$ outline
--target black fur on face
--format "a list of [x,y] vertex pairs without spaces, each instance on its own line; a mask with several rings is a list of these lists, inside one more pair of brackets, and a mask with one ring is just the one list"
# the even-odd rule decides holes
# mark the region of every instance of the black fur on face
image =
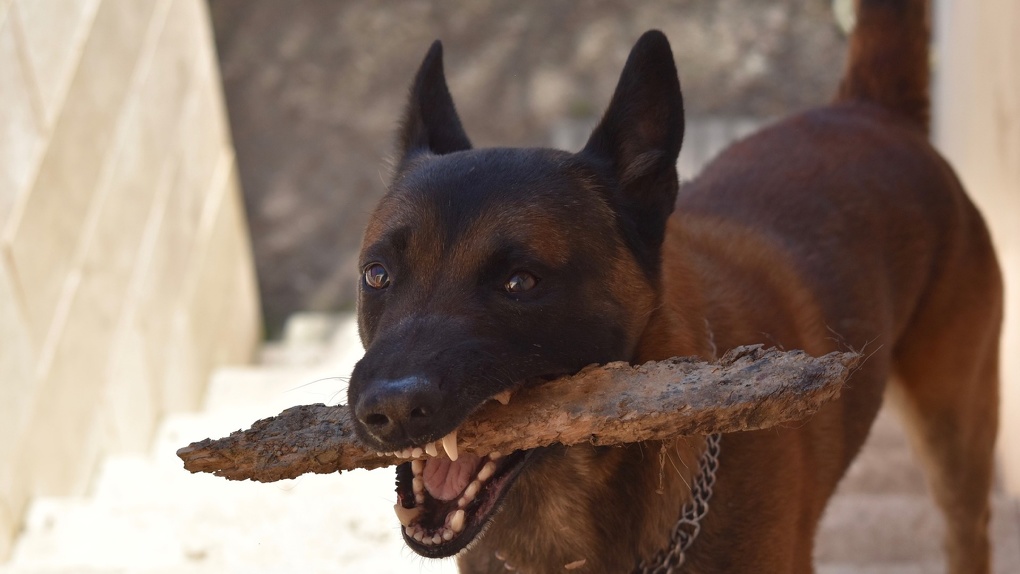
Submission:
[[[657,300],[660,248],[677,190],[675,164],[683,132],[683,109],[670,47],[660,32],[650,32],[640,39],[627,62],[611,104],[583,150],[576,154],[546,149],[471,149],[443,77],[441,45],[434,43],[415,79],[399,135],[399,153],[393,183],[371,218],[362,245],[358,318],[366,353],[353,372],[347,395],[361,440],[378,451],[394,451],[430,443],[455,430],[474,410],[498,393],[536,381],[576,372],[588,364],[630,359]],[[420,547],[411,546],[426,555],[451,555],[471,540]],[[476,518],[474,536],[492,514]],[[400,499],[415,507],[406,490]],[[525,457],[531,464],[543,457]]]
[[[390,450],[437,439],[455,428],[472,410],[493,395],[533,378],[572,373],[591,363],[627,359],[635,341],[621,295],[643,287],[643,274],[620,273],[621,262],[631,257],[616,228],[616,218],[596,188],[591,168],[574,155],[548,150],[490,149],[423,158],[401,176],[380,206],[361,256],[362,268],[377,263],[387,270],[390,284],[379,290],[361,281],[359,322],[367,353],[356,369],[349,388],[352,398],[373,381],[422,380],[435,396],[427,400],[431,414],[403,424],[407,432],[386,437],[363,435],[374,447]],[[528,272],[536,281],[532,288],[521,293],[507,292],[506,283],[518,272]]]

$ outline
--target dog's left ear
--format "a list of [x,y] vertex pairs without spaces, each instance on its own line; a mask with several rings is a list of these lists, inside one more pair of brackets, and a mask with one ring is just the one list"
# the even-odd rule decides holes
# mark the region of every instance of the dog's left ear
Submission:
[[471,144],[463,129],[445,80],[442,56],[442,45],[437,39],[431,46],[418,71],[412,86],[398,138],[398,174],[409,160],[422,153],[430,153],[440,155],[470,149]]
[[611,200],[638,238],[650,269],[657,270],[659,253],[664,235],[666,222],[675,202],[678,188],[676,164],[684,132],[684,117],[682,97],[676,68],[670,46],[664,34],[655,29],[642,35],[630,53],[609,106],[581,154],[610,166],[618,184]]

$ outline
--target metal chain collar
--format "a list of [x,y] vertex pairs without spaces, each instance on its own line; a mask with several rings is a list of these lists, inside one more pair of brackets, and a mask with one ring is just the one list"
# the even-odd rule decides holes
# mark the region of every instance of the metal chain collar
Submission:
[[706,442],[706,449],[699,461],[699,473],[691,490],[691,498],[682,508],[680,517],[673,528],[669,547],[660,550],[649,563],[640,563],[633,574],[676,574],[685,561],[685,551],[689,548],[700,532],[700,523],[708,511],[719,464],[720,444],[721,434],[708,435]]

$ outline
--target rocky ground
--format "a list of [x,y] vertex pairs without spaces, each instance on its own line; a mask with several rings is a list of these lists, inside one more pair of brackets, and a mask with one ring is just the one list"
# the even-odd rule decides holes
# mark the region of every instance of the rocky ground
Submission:
[[[410,80],[431,40],[442,38],[449,83],[468,132],[476,145],[548,145],[553,132],[572,121],[591,121],[607,103],[631,44],[648,28],[661,28],[673,43],[689,116],[769,118],[826,101],[838,80],[845,42],[833,19],[829,0],[734,0],[637,3],[604,0],[523,2],[506,0],[436,3],[411,0],[372,1],[368,0],[211,0],[226,94],[252,233],[267,324],[273,334],[288,314],[301,309],[321,310],[350,308],[356,279],[356,252],[365,220],[385,186],[392,135]],[[686,154],[698,154],[698,141],[688,137]]]

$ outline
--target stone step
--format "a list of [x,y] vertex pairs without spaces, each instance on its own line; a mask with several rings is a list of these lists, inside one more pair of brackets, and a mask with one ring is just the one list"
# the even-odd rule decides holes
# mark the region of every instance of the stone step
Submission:
[[351,313],[335,314],[309,313],[297,313],[287,320],[282,340],[264,344],[260,354],[260,363],[265,366],[288,367],[298,367],[313,366],[336,359],[338,354],[345,356],[353,352],[360,356],[361,348],[355,316]]
[[[942,516],[929,498],[922,495],[837,493],[830,503],[818,531],[815,552],[816,560],[821,564],[838,564],[881,567],[891,564],[921,564],[941,556],[941,543],[944,527]],[[995,572],[1003,574],[1016,572],[1020,561],[1020,509],[1016,501],[1002,495],[995,495],[993,499],[991,533],[995,555]]]
[[839,492],[864,494],[868,493],[883,494],[922,494],[928,491],[923,472],[905,436],[899,418],[892,408],[887,408],[881,410],[873,426],[866,443],[840,483]]
[[[271,484],[227,481],[210,475],[192,475],[183,470],[175,450],[197,439],[223,436],[292,405],[319,402],[334,404],[345,401],[347,377],[361,354],[355,321],[349,316],[305,316],[289,325],[287,337],[272,353],[270,364],[255,368],[235,368],[219,371],[211,381],[202,412],[171,415],[160,427],[149,455],[107,457],[101,466],[89,497],[77,499],[38,499],[33,504],[10,563],[0,566],[0,574],[154,574],[392,572],[456,572],[453,561],[428,561],[414,555],[402,544],[393,511],[393,470],[357,471],[340,475],[311,475]],[[942,519],[925,494],[924,481],[895,416],[886,408],[881,414],[861,455],[847,474],[820,527],[816,550],[819,574],[924,574],[944,572],[939,545]],[[1020,509],[1015,501],[997,496],[992,530],[996,548],[996,574],[1015,572],[1020,560]]]
[[114,457],[105,463],[95,491],[89,499],[40,499],[33,503],[23,535],[18,540],[11,562],[0,567],[2,574],[106,572],[156,573],[291,572],[456,572],[453,562],[425,562],[404,547],[393,512],[393,469],[351,472],[343,475],[309,476],[274,484],[236,483],[210,476],[193,476],[179,469],[168,469],[142,457]]

